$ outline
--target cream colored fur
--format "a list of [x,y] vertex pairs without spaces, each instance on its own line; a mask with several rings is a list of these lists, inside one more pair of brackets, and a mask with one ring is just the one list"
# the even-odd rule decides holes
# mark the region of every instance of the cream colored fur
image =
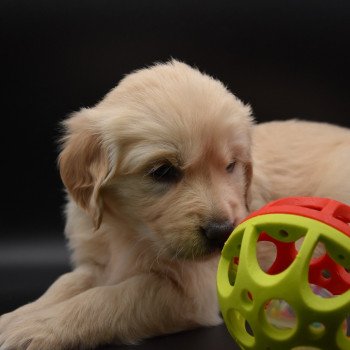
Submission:
[[[211,249],[201,233],[201,228],[214,218],[226,218],[237,225],[247,213],[247,206],[254,210],[272,199],[290,195],[310,195],[327,196],[349,203],[350,188],[347,181],[350,170],[347,160],[350,149],[350,134],[348,130],[330,125],[295,121],[268,123],[252,127],[250,108],[244,105],[219,82],[180,62],[172,61],[130,74],[94,108],[81,110],[65,122],[66,132],[59,161],[61,174],[68,192],[66,233],[71,251],[74,270],[58,279],[40,299],[0,317],[0,350],[25,349],[32,350],[63,349],[71,347],[90,348],[99,344],[117,342],[134,343],[144,338],[201,326],[216,325],[220,323],[216,294],[215,275],[219,253]],[[173,184],[156,182],[151,173],[165,162],[170,162],[181,171],[181,179]],[[251,154],[253,158],[254,177],[251,187]],[[230,173],[227,168],[234,160],[236,168]]]
[[250,209],[255,210],[270,201],[278,198],[290,196],[310,196],[329,197],[350,204],[350,187],[348,183],[350,172],[350,130],[345,128],[325,123],[308,122],[297,120],[279,121],[256,125],[253,129],[253,139],[252,154],[254,165],[254,177],[252,187],[252,200],[250,204]]

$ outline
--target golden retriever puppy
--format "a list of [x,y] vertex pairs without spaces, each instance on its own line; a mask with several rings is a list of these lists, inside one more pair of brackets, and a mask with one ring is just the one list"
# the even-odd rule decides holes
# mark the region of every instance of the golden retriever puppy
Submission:
[[[94,347],[99,344],[117,342],[134,343],[144,338],[203,325],[207,326],[220,324],[215,279],[219,250],[233,229],[251,209],[257,209],[269,201],[285,196],[309,195],[330,197],[350,203],[349,173],[350,131],[336,126],[296,121],[267,123],[253,127],[249,107],[244,105],[219,82],[180,62],[172,61],[130,74],[95,107],[75,113],[65,123],[66,130],[59,159],[61,175],[68,192],[66,233],[71,251],[74,270],[58,279],[40,299],[0,318],[0,350],[20,349],[38,350]],[[262,251],[263,259],[269,259],[267,251]],[[255,174],[252,181],[252,158]]]
[[220,324],[216,293],[215,277],[220,247],[234,228],[247,214],[247,200],[251,174],[250,132],[252,120],[249,108],[232,95],[220,82],[180,62],[173,61],[138,71],[129,75],[99,103],[93,108],[80,110],[65,122],[66,131],[59,160],[61,176],[68,192],[66,233],[69,240],[74,270],[58,279],[40,299],[0,318],[0,350],[23,349],[38,350],[94,347],[99,344],[117,342],[134,343],[143,338],[174,332],[202,325],[208,326]]

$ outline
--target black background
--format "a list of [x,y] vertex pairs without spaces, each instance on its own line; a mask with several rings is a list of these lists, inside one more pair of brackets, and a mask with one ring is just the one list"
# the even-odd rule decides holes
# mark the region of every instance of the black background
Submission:
[[0,267],[0,314],[38,297],[59,274],[69,269],[63,243],[63,215],[64,193],[56,165],[57,143],[60,133],[59,122],[72,112],[82,107],[92,106],[126,74],[135,69],[174,57],[195,66],[221,80],[240,98],[251,105],[258,122],[276,119],[298,118],[331,122],[350,127],[349,81],[350,77],[350,2],[335,0],[267,0],[241,1],[175,0],[0,0],[0,24],[1,28],[0,65],[2,91],[0,128],[1,136]]
[[174,1],[134,0],[63,1],[59,0],[2,0],[0,4],[1,46],[2,115],[1,119],[2,159],[2,191],[0,232],[16,237],[20,235],[55,235],[62,230],[62,206],[64,197],[56,165],[59,123],[65,116],[81,107],[93,105],[127,73],[137,68],[174,57],[196,66],[220,79],[242,100],[251,104],[258,121],[296,117],[349,125],[350,105],[348,96],[350,72],[349,62],[350,6],[349,1],[295,1],[236,1],[178,0]]

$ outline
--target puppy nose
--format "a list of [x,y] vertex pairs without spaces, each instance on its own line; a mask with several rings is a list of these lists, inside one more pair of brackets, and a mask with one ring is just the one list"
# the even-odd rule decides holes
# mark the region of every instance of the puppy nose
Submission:
[[234,226],[232,222],[228,220],[224,221],[212,221],[207,224],[207,226],[201,228],[203,233],[207,238],[212,246],[222,248],[225,242],[234,229]]

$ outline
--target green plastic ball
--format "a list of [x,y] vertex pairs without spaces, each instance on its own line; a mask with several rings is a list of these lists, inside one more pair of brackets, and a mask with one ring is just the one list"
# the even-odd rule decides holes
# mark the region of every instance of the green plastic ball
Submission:
[[[223,248],[217,275],[217,286],[220,309],[229,332],[242,349],[267,350],[285,350],[314,349],[325,350],[350,350],[350,338],[347,330],[350,311],[350,290],[344,290],[337,295],[324,287],[332,283],[331,273],[338,274],[335,278],[349,280],[350,256],[350,238],[335,228],[320,221],[304,216],[278,213],[255,216],[241,223],[230,236]],[[261,233],[269,236],[278,246],[278,258],[286,262],[283,249],[292,245],[295,249],[295,258],[284,266],[279,266],[278,273],[272,273],[263,268],[257,253]],[[316,279],[324,282],[321,286],[310,282],[310,266],[317,265],[318,260],[327,258],[338,269],[329,271],[323,267]],[[315,257],[315,249],[320,244],[324,245],[327,257]],[[297,250],[296,243],[302,241],[301,245]]]

